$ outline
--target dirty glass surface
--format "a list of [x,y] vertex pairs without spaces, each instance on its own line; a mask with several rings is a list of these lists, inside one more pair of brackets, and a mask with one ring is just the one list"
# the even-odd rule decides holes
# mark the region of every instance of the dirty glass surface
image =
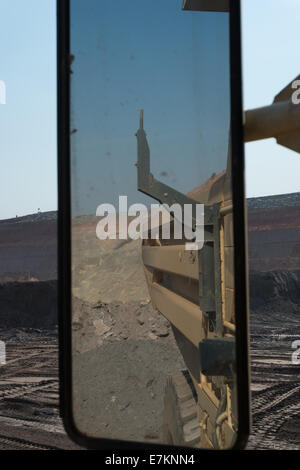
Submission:
[[71,0],[70,35],[71,120],[72,294],[73,411],[75,424],[80,432],[87,436],[184,445],[207,448],[230,448],[235,441],[238,424],[236,405],[234,280],[233,263],[234,244],[233,235],[230,158],[229,13],[183,10],[181,0],[138,0],[109,2],[101,0]]

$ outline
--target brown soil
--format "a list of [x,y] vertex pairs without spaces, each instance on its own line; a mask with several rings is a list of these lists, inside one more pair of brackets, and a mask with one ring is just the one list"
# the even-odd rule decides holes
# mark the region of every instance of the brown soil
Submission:
[[169,322],[153,307],[150,301],[142,302],[131,302],[123,303],[113,302],[109,303],[98,302],[94,304],[90,304],[79,299],[73,298],[73,354],[82,353],[108,343],[115,343],[116,341],[135,340],[160,342],[176,348],[176,345]]
[[[169,324],[150,304],[138,249],[138,242],[111,241],[101,246],[95,236],[96,216],[76,219],[73,241],[80,255],[73,262],[74,295],[73,299],[74,311],[74,370],[79,380],[75,395],[76,417],[82,431],[87,432],[91,421],[97,412],[101,418],[97,424],[97,432],[104,435],[157,442],[160,436],[163,388],[167,374],[184,367]],[[72,448],[72,444],[64,434],[58,411],[56,281],[48,281],[56,278],[56,218],[40,216],[35,218],[0,222],[0,254],[1,258],[0,277],[2,281],[26,280],[31,282],[5,282],[0,285],[0,322],[5,329],[0,330],[0,339],[7,343],[8,363],[0,368],[0,448]],[[250,284],[252,312],[251,319],[251,335],[253,414],[254,425],[249,449],[291,448],[300,449],[300,440],[297,416],[300,412],[298,377],[299,367],[291,363],[292,341],[296,339],[299,320],[300,238],[299,207],[251,209],[249,215]]]

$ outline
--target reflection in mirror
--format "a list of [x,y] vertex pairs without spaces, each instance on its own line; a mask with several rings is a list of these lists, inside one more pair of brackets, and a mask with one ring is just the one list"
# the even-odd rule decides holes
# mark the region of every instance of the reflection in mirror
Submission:
[[76,428],[88,437],[109,438],[210,448],[230,448],[234,443],[238,427],[235,364],[234,256],[229,138],[230,125],[229,12],[201,12],[187,7],[195,2],[177,0],[87,1],[71,0],[71,195],[72,217],[72,279],[73,411]]

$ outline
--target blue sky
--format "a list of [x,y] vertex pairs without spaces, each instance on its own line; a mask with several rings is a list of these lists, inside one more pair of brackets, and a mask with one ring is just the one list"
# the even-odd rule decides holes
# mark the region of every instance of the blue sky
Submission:
[[89,10],[81,0],[75,0],[71,9],[71,51],[75,58],[72,67],[73,73],[71,77],[72,126],[77,132],[72,135],[71,156],[73,171],[73,202],[74,214],[94,213],[98,205],[103,202],[117,204],[119,195],[128,195],[129,204],[137,202],[156,202],[137,191],[135,162],[137,145],[134,135],[138,127],[140,107],[144,109],[144,122],[151,153],[151,169],[155,177],[184,193],[198,186],[212,175],[226,168],[230,117],[229,74],[229,14],[181,12],[181,0],[154,0],[142,3],[138,0],[131,0],[130,4],[121,1],[113,3],[89,0]]
[[56,166],[56,29],[55,4],[54,0],[1,0],[0,60],[0,79],[6,82],[6,105],[0,105],[0,153],[1,157],[0,190],[1,199],[0,218],[13,217],[35,212],[39,209],[46,211],[57,207]]
[[[243,69],[244,91],[244,108],[248,109],[271,104],[278,92],[300,74],[300,53],[296,38],[299,25],[299,0],[242,0],[243,10]],[[277,194],[300,191],[300,154],[296,153],[278,145],[274,138],[246,144],[246,170],[247,192],[249,197],[261,195]]]
[[[56,33],[55,0],[2,0],[1,5],[0,58],[1,56],[0,79],[5,81],[7,90],[6,105],[0,105],[0,114],[1,138],[0,142],[2,169],[0,176],[0,191],[2,203],[0,207],[0,219],[36,212],[39,208],[43,211],[55,209],[57,205],[56,168],[56,50],[55,39]],[[296,32],[298,28],[299,8],[298,0],[243,0],[243,52],[244,74],[244,100],[246,109],[271,103],[275,95],[288,83],[300,73],[299,64],[299,51],[296,40]],[[299,191],[300,155],[278,146],[273,140],[246,144],[247,196],[254,196]],[[152,137],[151,142],[158,151],[163,148],[163,143],[159,144],[158,138]],[[151,126],[151,114],[145,108],[145,127]],[[113,123],[107,122],[107,133],[114,130]],[[153,172],[160,170],[154,165]],[[139,124],[137,115],[135,127]]]

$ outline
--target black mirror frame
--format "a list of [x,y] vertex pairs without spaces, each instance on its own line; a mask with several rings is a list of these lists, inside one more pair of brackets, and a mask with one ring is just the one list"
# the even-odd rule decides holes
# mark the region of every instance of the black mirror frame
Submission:
[[[121,450],[144,450],[166,452],[174,451],[194,454],[196,449],[184,447],[176,447],[127,441],[91,438],[81,435],[76,428],[73,418],[72,409],[71,332],[71,277],[70,174],[70,147],[69,143],[70,131],[69,111],[70,107],[70,30],[69,26],[70,14],[70,0],[57,0],[57,101],[58,123],[58,300],[59,322],[59,367],[60,389],[60,412],[67,433],[76,443],[89,449],[96,449],[110,451]],[[248,280],[246,218],[246,210],[244,186],[244,147],[241,60],[240,0],[230,0],[230,60],[232,152],[232,177],[234,214],[235,264],[235,284],[235,300],[236,310],[244,314],[236,317],[236,350],[239,424],[236,442],[232,450],[240,449],[245,447],[250,431],[249,341],[248,314]]]

